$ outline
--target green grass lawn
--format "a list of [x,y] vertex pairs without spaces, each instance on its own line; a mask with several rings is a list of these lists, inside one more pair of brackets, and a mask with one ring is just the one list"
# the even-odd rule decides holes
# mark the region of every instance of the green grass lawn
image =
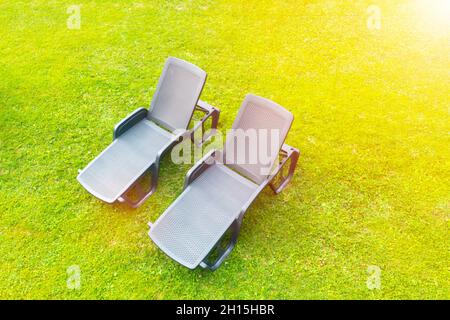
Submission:
[[[148,299],[204,298],[345,299],[450,298],[450,24],[439,25],[428,11],[419,9],[418,1],[282,1],[275,5],[269,1],[210,0],[134,2],[122,1],[81,1],[81,30],[67,29],[67,9],[74,1],[0,1],[0,298],[103,299],[129,298]],[[202,99],[222,109],[219,128],[230,128],[245,95],[248,91],[272,99],[293,112],[296,118],[286,142],[300,149],[302,154],[292,184],[276,197],[267,188],[246,214],[239,242],[227,261],[215,272],[188,270],[169,258],[149,240],[147,222],[154,221],[182,191],[184,177],[190,165],[173,165],[168,157],[163,162],[158,191],[138,210],[103,203],[86,192],[76,181],[76,173],[111,142],[113,126],[135,108],[149,104],[167,56],[175,56],[189,61],[209,72]],[[368,30],[366,8],[372,3],[381,7],[381,30]],[[81,289],[67,289],[67,267],[77,264],[81,271]],[[369,265],[381,268],[381,288],[372,290],[367,287]]]

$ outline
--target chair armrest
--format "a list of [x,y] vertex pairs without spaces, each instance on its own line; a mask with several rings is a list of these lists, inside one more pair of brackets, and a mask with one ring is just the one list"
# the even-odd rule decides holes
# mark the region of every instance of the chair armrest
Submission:
[[[218,122],[220,113],[220,109],[216,108],[205,102],[201,100],[199,100],[195,109],[197,111],[204,113],[204,115],[197,124],[193,127],[191,137],[194,144],[198,147],[202,146],[213,134],[215,129],[217,129]],[[205,127],[206,121],[211,118],[211,131],[206,136],[205,131]],[[201,128],[202,130],[202,137],[200,142],[195,141],[195,132]]]
[[[208,261],[208,255],[199,265],[200,267],[214,271],[219,268],[219,267],[229,255],[233,249],[237,242],[241,227],[243,218],[243,213],[236,219],[235,219],[230,227],[231,229],[231,237],[226,247],[221,249],[217,256],[216,260],[213,262]],[[219,242],[220,242],[223,238]]]
[[204,110],[205,112],[209,112],[210,113],[214,111],[214,110],[218,110],[220,113],[220,110],[214,107],[206,102],[202,100],[198,100],[196,108]]
[[[292,179],[300,153],[299,150],[284,143],[280,151],[280,155],[282,158],[279,163],[275,171],[269,178],[269,184],[275,194],[279,194],[287,185],[290,181]],[[283,170],[284,167],[290,159],[290,163],[289,170],[287,176],[284,175]],[[281,176],[281,180],[278,186],[275,185],[275,178],[280,174]]]
[[192,167],[187,173],[185,179],[184,189],[189,185],[200,175],[214,162],[214,155],[215,157],[216,150],[212,150],[209,152]]
[[116,125],[114,128],[113,136],[113,140],[117,139],[117,138],[125,132],[147,116],[148,111],[146,108],[142,107],[137,109],[130,114]]

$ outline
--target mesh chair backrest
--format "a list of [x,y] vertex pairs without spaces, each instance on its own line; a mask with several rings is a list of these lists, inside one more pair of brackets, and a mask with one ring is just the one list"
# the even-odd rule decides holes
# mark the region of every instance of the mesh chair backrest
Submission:
[[231,130],[228,134],[224,149],[225,159],[225,163],[230,167],[259,184],[263,182],[271,172],[278,157],[279,151],[282,146],[293,121],[293,115],[288,111],[279,105],[267,99],[250,94],[248,94],[244,100]]
[[177,58],[169,57],[166,62],[155,92],[154,96],[152,100],[148,117],[152,120],[172,131],[179,129],[187,129],[191,118],[203,88],[206,78],[206,72],[192,64]]

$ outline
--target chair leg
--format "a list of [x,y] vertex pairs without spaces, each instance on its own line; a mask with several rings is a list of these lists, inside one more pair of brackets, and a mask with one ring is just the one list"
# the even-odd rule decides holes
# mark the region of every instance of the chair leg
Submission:
[[220,239],[212,250],[200,264],[200,267],[214,271],[219,267],[232,251],[237,242],[243,218],[243,214],[241,214],[236,220],[235,219],[229,229],[232,232],[231,237],[226,247],[221,250],[217,258],[214,262],[210,262],[209,259],[210,255],[220,246],[223,240],[223,237]]
[[[158,173],[154,165],[148,170],[119,198],[119,201],[127,204],[133,208],[138,208],[153,194],[156,189],[157,181],[158,177]],[[144,188],[143,183],[143,179],[150,179],[150,186],[146,189]],[[134,190],[138,196],[136,200],[131,199],[131,194]]]

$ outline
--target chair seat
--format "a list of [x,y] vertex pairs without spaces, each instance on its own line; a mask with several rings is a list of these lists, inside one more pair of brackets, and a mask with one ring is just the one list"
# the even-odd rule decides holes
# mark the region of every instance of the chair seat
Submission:
[[193,269],[206,257],[240,213],[243,207],[259,186],[238,174],[222,164],[214,164],[189,185],[177,199],[160,217],[154,224],[150,230],[149,235],[156,245],[172,258],[187,267]]
[[173,134],[166,131],[147,119],[143,119],[115,140],[78,175],[77,179],[90,193],[104,201],[110,203],[115,201],[155,162],[158,152],[168,146],[173,138]]

